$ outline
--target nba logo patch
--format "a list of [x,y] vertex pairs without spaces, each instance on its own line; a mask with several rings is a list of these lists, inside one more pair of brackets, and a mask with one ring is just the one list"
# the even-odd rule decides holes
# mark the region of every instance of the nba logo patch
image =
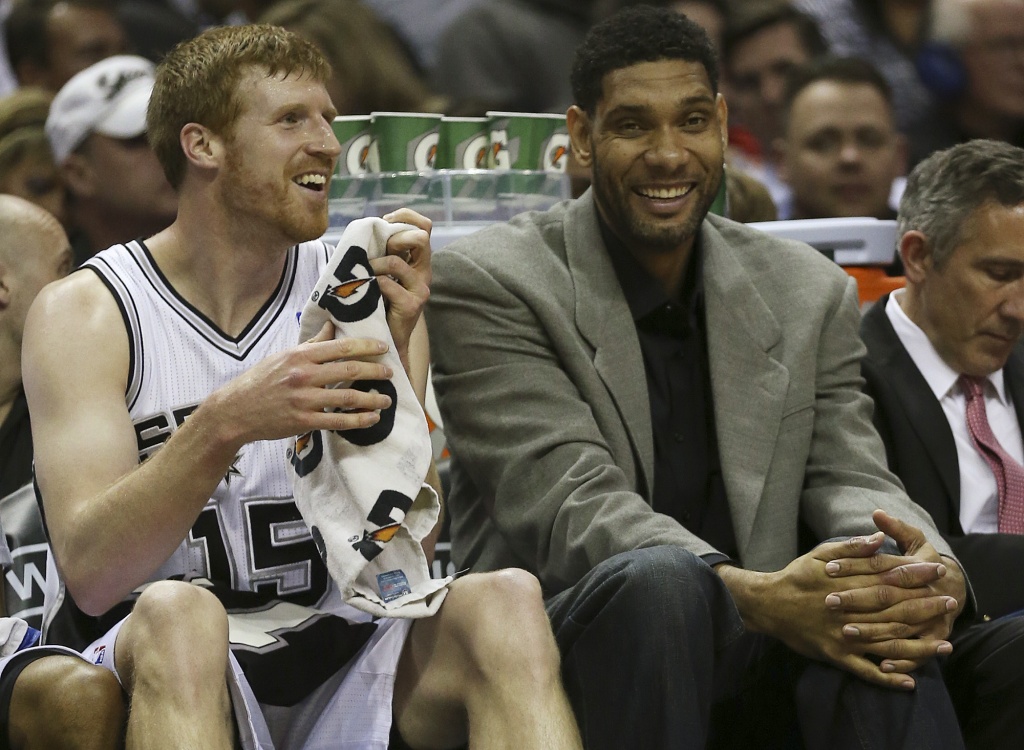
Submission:
[[379,574],[377,576],[378,587],[382,598],[386,604],[396,599],[411,593],[411,589],[404,571],[398,569]]
[[97,647],[93,651],[93,663],[96,665],[102,665],[104,661],[105,657],[105,652],[106,648],[105,644]]

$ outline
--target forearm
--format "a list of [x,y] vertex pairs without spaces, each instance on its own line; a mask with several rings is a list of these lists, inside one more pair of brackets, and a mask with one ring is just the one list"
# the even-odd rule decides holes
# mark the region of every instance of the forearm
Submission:
[[220,430],[213,410],[199,407],[152,457],[129,471],[92,497],[70,497],[56,489],[51,493],[44,477],[41,485],[57,564],[69,589],[82,611],[98,615],[120,601],[155,572],[178,547],[234,460],[239,444]]

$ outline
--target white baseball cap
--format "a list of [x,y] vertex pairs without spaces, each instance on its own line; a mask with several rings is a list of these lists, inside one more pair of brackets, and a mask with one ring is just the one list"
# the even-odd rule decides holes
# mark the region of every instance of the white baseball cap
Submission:
[[45,127],[55,161],[59,166],[93,132],[119,139],[132,139],[146,132],[146,112],[154,81],[155,66],[150,60],[133,55],[118,55],[103,59],[73,76],[58,92],[51,105]]

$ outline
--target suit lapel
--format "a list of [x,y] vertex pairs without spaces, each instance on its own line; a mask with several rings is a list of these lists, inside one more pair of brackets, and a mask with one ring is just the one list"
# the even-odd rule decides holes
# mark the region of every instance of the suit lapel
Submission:
[[594,349],[594,366],[611,395],[621,416],[640,462],[639,470],[650,501],[654,477],[654,448],[645,370],[634,322],[600,235],[596,210],[590,191],[568,208],[565,226],[567,264],[574,283],[575,321],[579,332]]
[[748,546],[776,443],[776,439],[784,412],[789,382],[789,370],[771,355],[771,349],[781,340],[781,329],[735,252],[706,219],[701,231],[704,255],[704,280],[708,351],[720,461],[737,543],[741,552]]
[[949,501],[954,509],[953,518],[959,518],[960,502],[959,471],[956,446],[944,410],[893,328],[884,308],[889,298],[887,294],[875,304],[865,317],[864,334],[865,342],[905,411],[910,424],[925,448],[949,496]]

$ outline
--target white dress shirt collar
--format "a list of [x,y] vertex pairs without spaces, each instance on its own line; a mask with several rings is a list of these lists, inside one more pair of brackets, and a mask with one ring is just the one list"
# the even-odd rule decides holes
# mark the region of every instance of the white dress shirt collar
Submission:
[[[923,330],[908,317],[898,302],[898,298],[904,294],[905,290],[901,289],[892,293],[887,302],[885,311],[895,331],[915,364],[927,382],[937,400],[941,401],[955,386],[960,375],[942,359]],[[999,400],[1006,407],[1009,403],[1005,390],[1003,371],[1001,369],[988,376],[987,380],[992,385]]]

